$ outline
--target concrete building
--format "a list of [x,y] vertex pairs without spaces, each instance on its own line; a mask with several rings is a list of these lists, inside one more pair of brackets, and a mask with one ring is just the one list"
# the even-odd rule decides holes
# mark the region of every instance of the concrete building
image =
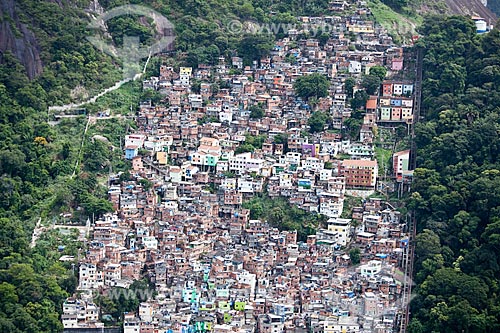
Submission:
[[338,244],[342,246],[345,246],[350,242],[351,238],[351,219],[331,218],[327,221],[328,231],[333,231],[338,233]]
[[339,174],[345,177],[346,181],[346,188],[361,189],[371,189],[375,188],[377,178],[378,174],[378,166],[377,161],[365,160],[343,160],[339,167]]

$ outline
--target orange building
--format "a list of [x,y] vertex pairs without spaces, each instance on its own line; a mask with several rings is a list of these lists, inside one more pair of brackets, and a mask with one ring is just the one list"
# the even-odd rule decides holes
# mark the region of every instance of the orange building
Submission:
[[382,88],[383,96],[392,96],[393,90],[393,84],[391,83],[385,82],[382,84]]
[[343,160],[339,167],[339,174],[345,177],[346,181],[346,188],[356,188],[361,189],[374,188],[376,184],[376,180],[378,173],[378,168],[377,161],[365,160]]

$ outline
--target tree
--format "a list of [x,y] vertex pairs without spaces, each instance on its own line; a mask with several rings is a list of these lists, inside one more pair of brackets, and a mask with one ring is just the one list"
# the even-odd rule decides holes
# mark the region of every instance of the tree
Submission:
[[198,79],[193,79],[191,85],[191,89],[194,93],[199,94],[201,89],[201,81]]
[[326,124],[328,120],[328,116],[327,114],[323,112],[317,111],[318,112],[314,112],[308,120],[309,131],[312,133],[315,133],[323,131]]
[[361,83],[361,86],[365,89],[367,94],[371,95],[375,94],[380,85],[382,80],[381,80],[379,76],[371,75],[372,74],[363,76]]
[[360,249],[358,248],[354,248],[349,251],[349,256],[353,265],[358,265],[360,262],[361,256]]
[[367,99],[368,101],[369,96],[366,91],[362,90],[358,90],[354,95],[354,97],[351,101],[350,103],[353,110],[357,110],[365,107],[366,105]]
[[95,217],[99,217],[105,213],[113,211],[113,206],[111,202],[106,199],[101,199],[94,196],[90,194],[88,194],[82,203],[82,205],[85,209],[88,216],[96,215],[95,216]]
[[263,108],[259,105],[253,105],[249,107],[250,112],[251,110],[250,117],[252,119],[260,119],[264,117],[265,113]]
[[424,327],[420,321],[418,319],[412,318],[408,326],[408,332],[411,333],[424,333],[426,332]]
[[244,2],[240,7],[239,11],[241,15],[245,18],[247,18],[251,17],[254,13],[254,8],[251,2]]
[[255,147],[247,143],[245,143],[239,146],[239,147],[235,149],[235,154],[239,154],[249,152],[253,152],[255,149]]
[[325,97],[328,93],[329,83],[328,79],[324,75],[317,73],[308,75],[302,76],[297,79],[294,84],[294,88],[298,96],[306,100],[312,97],[319,98]]
[[417,263],[417,267],[419,267],[418,264],[425,260],[434,256],[435,255],[440,254],[442,250],[441,247],[439,236],[429,229],[426,229],[419,233],[416,238],[416,242],[415,253],[418,259]]
[[243,37],[239,43],[238,48],[238,53],[243,59],[245,65],[251,65],[254,60],[260,62],[261,59],[269,55],[269,53],[273,46],[273,42],[270,36],[266,34],[251,34]]
[[449,63],[444,65],[445,68],[442,73],[440,78],[441,88],[444,92],[448,92],[454,94],[462,93],[465,87],[467,74],[466,69],[462,66],[458,64],[453,63]]
[[144,178],[139,180],[139,184],[143,187],[144,191],[148,192],[153,186],[153,182],[152,182],[149,180]]
[[102,170],[106,165],[108,161],[109,164],[109,151],[104,142],[98,140],[94,140],[93,142],[86,143],[84,147],[84,151],[83,155],[85,167],[88,171],[92,171],[93,172]]
[[121,173],[119,177],[119,181],[122,183],[123,182],[129,181],[133,178],[132,177],[129,171],[124,171],[126,172]]
[[382,66],[372,66],[369,71],[369,75],[375,76],[379,78],[381,82],[382,81],[383,81],[386,76],[387,72],[387,71],[386,67]]
[[275,144],[286,144],[288,142],[288,138],[286,134],[282,134],[280,133],[276,135],[275,135],[273,139]]
[[326,32],[322,32],[318,35],[318,39],[320,46],[322,46],[326,45],[326,44],[330,38],[330,35]]
[[263,144],[266,139],[266,135],[262,135],[254,136],[248,134],[246,135],[245,136],[245,144],[247,144],[252,146],[257,149],[261,149]]
[[0,310],[6,312],[8,306],[18,303],[19,298],[18,297],[16,293],[16,289],[14,285],[11,284],[6,282],[2,282],[0,285]]
[[362,123],[362,120],[360,120],[352,117],[345,120],[343,125],[347,131],[348,135],[351,139],[352,140],[356,140],[359,136],[360,131]]
[[356,84],[356,80],[354,78],[350,77],[346,79],[345,84],[345,93],[347,94],[347,98],[353,98],[353,90]]

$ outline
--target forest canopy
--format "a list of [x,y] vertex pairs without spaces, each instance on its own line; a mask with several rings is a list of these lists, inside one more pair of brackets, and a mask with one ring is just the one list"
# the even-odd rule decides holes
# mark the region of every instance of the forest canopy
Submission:
[[500,32],[497,28],[487,34],[478,35],[473,22],[463,17],[452,16],[444,18],[429,17],[421,28],[420,33],[425,36],[416,46],[424,49],[423,88],[422,112],[426,119],[416,126],[416,137],[418,149],[417,162],[411,196],[407,202],[416,212],[418,233],[416,242],[415,277],[417,295],[411,305],[413,318],[408,328],[409,332],[499,332],[500,300],[499,296],[500,262],[498,255],[500,241],[500,139]]

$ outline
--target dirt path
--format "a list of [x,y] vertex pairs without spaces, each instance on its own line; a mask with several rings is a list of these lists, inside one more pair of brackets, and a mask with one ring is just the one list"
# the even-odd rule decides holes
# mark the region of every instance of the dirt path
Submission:
[[134,81],[141,78],[143,74],[145,74],[147,66],[151,58],[151,53],[146,61],[142,72],[137,74],[132,78],[127,78],[117,82],[113,86],[108,88],[92,97],[80,103],[72,103],[60,106],[49,106],[48,111],[65,111],[77,108],[80,108],[85,105],[91,103],[95,103],[98,98],[110,92],[118,89],[125,84],[131,81]]

